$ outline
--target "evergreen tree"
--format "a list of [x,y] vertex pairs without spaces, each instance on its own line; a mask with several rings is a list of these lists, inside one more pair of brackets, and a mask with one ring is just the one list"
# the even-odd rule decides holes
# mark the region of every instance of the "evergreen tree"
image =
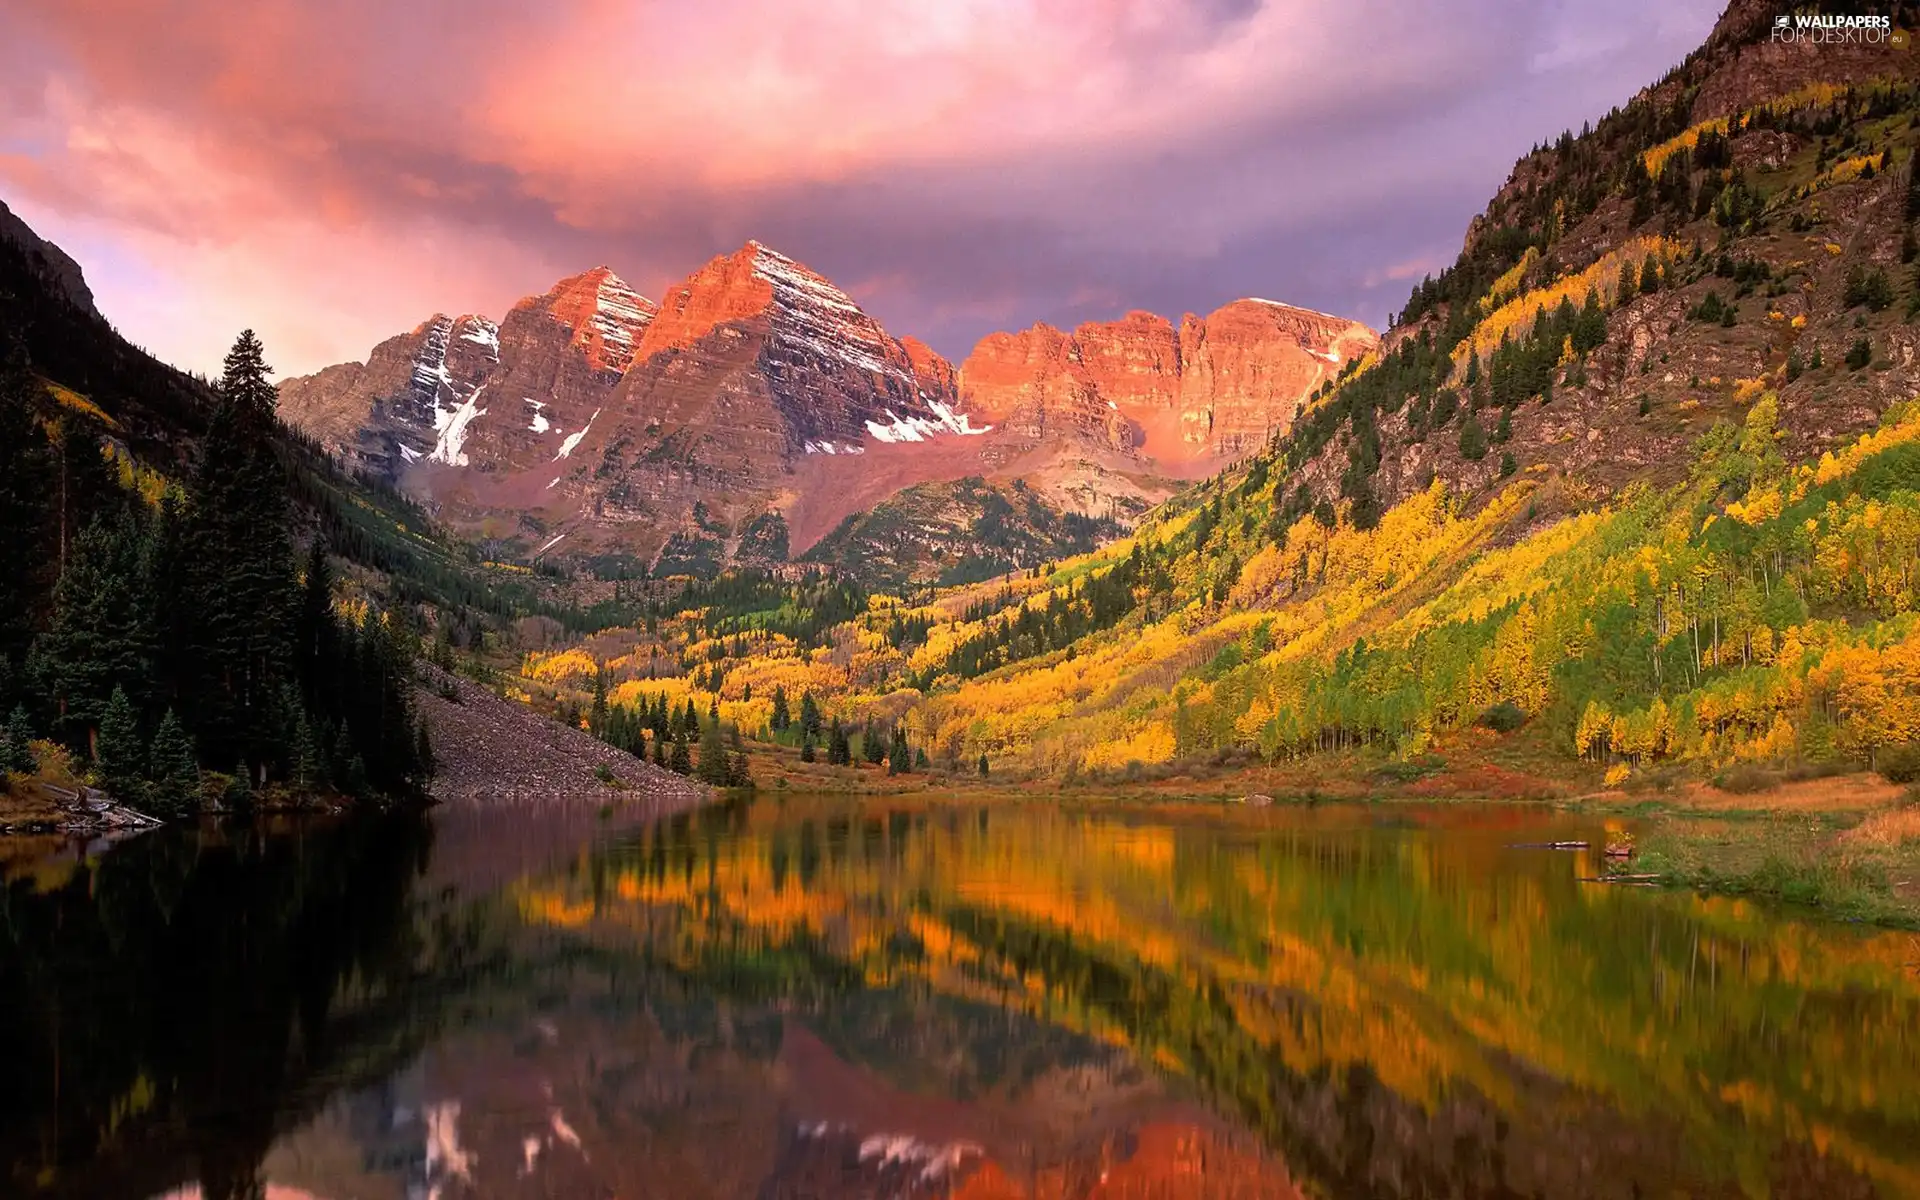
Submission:
[[101,784],[114,799],[127,803],[138,802],[146,769],[146,752],[140,735],[138,712],[123,688],[115,685],[100,720],[94,760],[94,772]]
[[818,706],[809,690],[803,693],[800,708],[800,723],[803,735],[818,738],[822,729],[822,720]]
[[850,741],[838,717],[834,717],[831,722],[828,738],[828,764],[832,766],[845,766],[851,764]]
[[782,685],[776,685],[773,695],[770,728],[775,733],[784,733],[791,724],[792,719],[789,709],[786,691]]
[[94,755],[99,727],[115,688],[141,695],[148,682],[152,644],[151,615],[141,583],[140,540],[130,527],[114,530],[96,522],[76,539],[55,592],[52,625],[35,646],[39,684],[54,702],[56,734],[73,747]]
[[701,731],[698,749],[698,758],[695,774],[699,781],[714,787],[728,786],[729,772],[721,729],[717,721],[710,721],[705,723]]
[[149,802],[156,816],[177,818],[191,815],[198,810],[200,778],[192,742],[170,707],[162,719],[154,737],[149,759]]
[[1866,334],[1861,334],[1851,346],[1845,359],[1845,363],[1849,370],[1859,370],[1867,366],[1871,361],[1873,352],[1871,343]]
[[911,756],[906,734],[903,728],[897,727],[893,730],[888,762],[888,772],[890,776],[908,773],[911,763]]
[[687,738],[683,732],[674,738],[669,761],[669,769],[683,776],[692,774],[693,767]]
[[810,734],[803,733],[800,756],[801,761],[805,763],[814,763],[817,757],[814,740]]
[[1649,251],[1643,262],[1639,277],[1639,289],[1642,294],[1651,295],[1659,291],[1662,286],[1662,278],[1659,264],[1655,256]]
[[279,687],[292,668],[294,588],[286,479],[276,451],[276,395],[258,338],[244,330],[226,357],[216,405],[190,485],[188,504],[193,660],[197,668],[194,706],[188,710],[203,750],[217,761],[242,761],[264,780],[269,763],[285,755],[272,718]]
[[989,777],[990,772],[988,756],[984,751],[979,755],[977,767],[979,777],[984,779]]
[[668,739],[662,734],[656,734],[652,740],[652,761],[655,766],[665,769],[669,766],[666,746]]
[[1458,447],[1463,458],[1476,462],[1484,458],[1488,447],[1487,437],[1476,416],[1469,415],[1460,433]]
[[294,714],[294,730],[291,745],[292,762],[291,781],[302,789],[316,788],[325,781],[326,775],[321,743],[304,708],[296,708]]
[[1616,308],[1624,308],[1637,297],[1639,273],[1630,259],[1622,262],[1617,280],[1614,304]]
[[589,730],[596,737],[605,738],[609,714],[607,673],[605,669],[600,669],[595,672],[594,686],[589,714]]
[[863,757],[868,764],[877,766],[886,759],[886,747],[874,722],[870,718],[866,721],[863,731]]
[[24,705],[16,705],[12,710],[4,728],[9,757],[0,766],[0,771],[32,772],[37,766],[30,745],[33,738],[33,729],[29,715]]

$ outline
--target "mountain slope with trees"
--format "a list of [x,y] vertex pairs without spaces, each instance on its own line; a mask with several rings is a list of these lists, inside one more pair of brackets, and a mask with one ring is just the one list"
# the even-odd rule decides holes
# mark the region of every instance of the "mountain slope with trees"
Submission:
[[714,637],[734,616],[699,608],[633,636],[639,663],[742,728],[775,730],[773,696],[805,696],[831,721],[905,729],[919,757],[965,771],[982,756],[1030,775],[1130,775],[1202,761],[1272,763],[1349,750],[1415,765],[1435,746],[1477,727],[1518,736],[1594,779],[1630,777],[1671,762],[1706,772],[1743,762],[1906,771],[1920,756],[1920,668],[1913,667],[1920,480],[1909,461],[1920,421],[1907,403],[1920,385],[1915,158],[1920,91],[1912,57],[1885,47],[1775,44],[1769,32],[1779,6],[1738,1],[1684,65],[1585,132],[1565,134],[1526,157],[1471,229],[1455,266],[1415,288],[1378,358],[1347,368],[1267,450],[1155,512],[1126,542],[1050,569],[870,606],[802,642],[764,630]]

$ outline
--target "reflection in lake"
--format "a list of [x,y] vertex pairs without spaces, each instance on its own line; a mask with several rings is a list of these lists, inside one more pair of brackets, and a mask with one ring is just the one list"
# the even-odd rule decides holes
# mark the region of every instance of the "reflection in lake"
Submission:
[[1920,1195],[1920,946],[1913,937],[1802,922],[1747,905],[1581,884],[1593,861],[1509,844],[1594,835],[1598,829],[1516,808],[1211,811],[944,805],[798,798],[729,804],[626,829],[515,812],[142,837],[89,864],[15,877],[0,908],[0,1137],[6,1194],[73,1196],[1073,1197],[1852,1195]]

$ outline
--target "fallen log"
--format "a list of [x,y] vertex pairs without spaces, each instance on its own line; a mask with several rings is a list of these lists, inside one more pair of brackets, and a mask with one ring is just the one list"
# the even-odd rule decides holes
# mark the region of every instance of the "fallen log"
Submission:
[[1518,849],[1582,850],[1590,848],[1590,843],[1586,841],[1552,841],[1542,842],[1509,843],[1506,848]]

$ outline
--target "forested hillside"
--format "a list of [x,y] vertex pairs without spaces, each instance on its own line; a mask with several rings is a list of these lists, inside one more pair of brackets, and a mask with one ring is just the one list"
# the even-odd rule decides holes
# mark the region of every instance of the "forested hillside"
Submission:
[[1735,761],[1854,763],[1900,772],[1920,738],[1920,640],[1913,609],[1920,545],[1908,528],[1920,513],[1915,314],[1920,314],[1914,158],[1920,99],[1910,58],[1883,48],[1780,46],[1767,40],[1775,5],[1735,3],[1705,48],[1623,108],[1528,155],[1469,233],[1458,263],[1415,288],[1382,352],[1326,386],[1285,438],[1154,515],[1128,541],[1054,567],[944,591],[868,597],[866,612],[795,638],[768,618],[772,604],[699,603],[572,651],[528,660],[528,686],[564,694],[602,678],[616,702],[661,694],[793,742],[774,706],[801,698],[848,729],[904,730],[925,761],[971,770],[982,756],[1036,773],[1126,772],[1224,754],[1274,761],[1363,746],[1403,759],[1470,725],[1515,732],[1619,775],[1669,759],[1710,770]]
[[117,420],[75,392],[32,373],[25,348],[16,344],[0,382],[0,537],[15,555],[0,595],[0,703],[9,714],[1,744],[8,770],[62,772],[61,751],[81,759],[110,794],[171,816],[196,811],[203,803],[201,767],[232,776],[229,800],[272,782],[356,794],[416,794],[431,771],[431,750],[412,713],[411,633],[363,603],[358,614],[337,607],[324,539],[314,537],[303,576],[296,574],[293,449],[274,416],[274,396],[259,342],[247,332],[233,345],[180,478],[169,478],[111,435]]

